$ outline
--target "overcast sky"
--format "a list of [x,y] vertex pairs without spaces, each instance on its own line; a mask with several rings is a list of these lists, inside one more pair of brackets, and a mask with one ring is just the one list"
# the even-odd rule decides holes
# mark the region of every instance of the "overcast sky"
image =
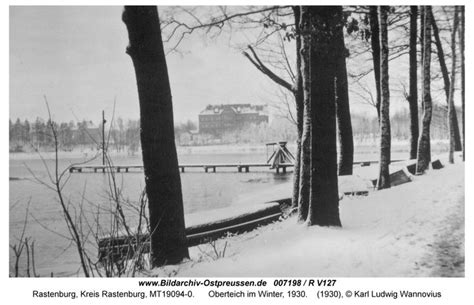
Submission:
[[[125,118],[135,119],[139,117],[138,97],[132,61],[125,51],[128,41],[126,28],[121,19],[122,7],[25,7],[10,7],[10,118],[34,119],[38,116],[47,117],[43,95],[47,96],[55,121],[66,121],[86,118],[97,122],[104,108],[107,114],[112,113],[114,97],[116,97],[116,115]],[[198,113],[208,104],[233,103],[265,103],[274,96],[270,92],[276,88],[249,63],[239,51],[229,46],[226,39],[201,43],[201,36],[196,35],[188,38],[181,48],[182,54],[173,53],[167,56],[173,98],[175,121],[197,120]]]
[[[125,51],[128,41],[126,28],[121,19],[122,7],[78,6],[11,6],[10,11],[10,115],[11,120],[18,118],[33,120],[38,116],[44,118],[48,117],[43,95],[47,95],[54,120],[61,121],[89,119],[99,123],[102,109],[110,117],[116,97],[116,115],[126,119],[137,119],[139,115],[138,97],[132,61]],[[181,53],[172,53],[167,56],[173,99],[175,122],[196,121],[199,113],[208,104],[243,103],[262,104],[275,101],[281,89],[254,68],[235,46],[246,44],[245,38],[252,42],[249,32],[235,30],[231,36],[224,33],[216,38],[203,38],[202,32],[187,36],[180,46]],[[403,56],[390,63],[391,113],[408,106],[401,90],[402,84],[407,84],[408,70],[408,56]],[[365,105],[359,96],[352,92],[359,87],[350,85],[351,110],[375,115],[373,107]],[[357,72],[372,66],[369,53],[366,61],[347,60],[348,69]],[[438,91],[432,92],[434,100],[444,104],[441,86]],[[364,80],[375,94],[373,75],[368,74]],[[394,32],[389,32],[389,39],[396,39]],[[346,38],[346,45],[350,48],[351,38]],[[200,7],[204,11],[210,8]],[[160,12],[166,11],[160,7]]]

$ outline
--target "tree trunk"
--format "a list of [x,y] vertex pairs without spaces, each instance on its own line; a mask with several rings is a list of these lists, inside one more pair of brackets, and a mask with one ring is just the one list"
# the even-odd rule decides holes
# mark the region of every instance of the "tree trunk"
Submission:
[[391,141],[390,118],[389,110],[390,102],[389,78],[388,55],[389,57],[388,42],[387,17],[389,6],[379,6],[380,41],[381,43],[380,47],[381,51],[381,75],[380,90],[382,93],[380,124],[381,135],[379,173],[379,177],[377,185],[378,189],[390,188],[390,175],[389,168],[391,157]]
[[[425,6],[419,6],[420,26],[420,42],[421,52],[420,56],[421,64],[420,63],[422,74],[423,72],[423,64],[424,60],[423,56],[424,52],[423,53],[424,47],[424,43],[425,17],[424,19],[425,13]],[[422,104],[422,109],[424,108]]]
[[138,90],[140,109],[141,140],[145,179],[146,191],[148,199],[151,239],[151,262],[153,267],[178,263],[183,259],[189,257],[186,239],[181,185],[174,135],[172,100],[166,61],[162,41],[159,18],[157,8],[153,6],[126,6],[123,13],[123,20],[127,27],[130,42],[126,52],[131,56],[135,70]]
[[300,24],[300,8],[297,6],[293,6],[294,16],[295,20],[296,36],[296,76],[294,92],[295,102],[296,106],[297,126],[297,149],[294,167],[293,180],[293,185],[292,208],[297,208],[298,206],[299,191],[300,177],[301,149],[302,150],[301,140],[303,132],[303,123],[304,101],[302,80],[301,73],[301,39],[299,26]]
[[419,135],[418,107],[417,68],[417,28],[418,6],[410,6],[410,34],[409,57],[409,93],[408,100],[410,112],[410,159],[416,159],[417,155],[417,143]]
[[307,225],[336,226],[341,226],[339,215],[339,200],[338,189],[336,131],[336,111],[335,90],[336,68],[340,50],[336,37],[343,26],[342,6],[312,6],[308,8],[312,27],[310,58],[310,78],[311,82],[310,89],[311,111],[312,122],[311,129],[311,179],[310,204],[308,210]]
[[462,109],[462,133],[463,141],[462,145],[463,149],[463,161],[465,161],[465,145],[466,147],[465,138],[465,59],[464,55],[465,49],[465,7],[460,5],[460,20],[459,37],[460,41],[461,63],[461,87]]
[[371,41],[373,60],[374,74],[375,78],[376,90],[376,104],[377,114],[380,122],[380,105],[381,101],[380,80],[380,55],[379,26],[377,8],[376,6],[370,6],[369,11],[369,16],[371,36]]
[[424,11],[424,15],[420,18],[424,18],[424,22],[423,51],[422,49],[423,57],[423,64],[422,77],[423,85],[422,89],[423,111],[422,128],[418,143],[417,169],[416,170],[417,174],[422,174],[429,166],[431,160],[430,143],[430,126],[432,114],[432,105],[430,89],[431,76],[430,74],[431,52],[431,6],[425,6]]
[[303,102],[303,129],[301,139],[301,143],[300,176],[299,187],[298,210],[298,222],[302,222],[306,221],[308,213],[310,188],[311,162],[311,112],[310,87],[311,83],[309,71],[310,72],[309,52],[311,41],[311,24],[309,8],[305,5],[300,7],[301,18],[300,22],[301,40],[301,47],[300,51],[301,59],[301,66],[300,70],[302,80]]
[[344,42],[343,28],[341,26],[336,38],[339,50],[338,52],[339,56],[337,60],[336,73],[336,102],[337,120],[339,144],[339,164],[338,175],[352,175],[353,171],[353,159],[354,151],[353,136],[349,100],[346,62],[346,57],[347,51]]
[[[444,83],[444,87],[446,98],[446,102],[449,109],[449,104],[451,84],[456,85],[449,81],[449,74],[445,59],[444,53],[441,40],[439,34],[439,30],[437,26],[436,20],[435,20],[431,10],[430,11],[432,26],[433,35],[435,39],[435,44],[437,49],[438,57],[443,78]],[[462,147],[459,128],[456,111],[452,114],[455,125],[454,130],[455,151],[461,151]]]
[[451,78],[450,82],[451,84],[449,92],[448,107],[448,117],[449,137],[450,141],[448,163],[454,163],[455,137],[455,124],[458,124],[455,120],[455,112],[456,112],[454,104],[455,79],[456,71],[456,33],[458,26],[458,6],[455,6],[454,18],[453,23],[453,27],[451,35],[451,47],[452,59]]

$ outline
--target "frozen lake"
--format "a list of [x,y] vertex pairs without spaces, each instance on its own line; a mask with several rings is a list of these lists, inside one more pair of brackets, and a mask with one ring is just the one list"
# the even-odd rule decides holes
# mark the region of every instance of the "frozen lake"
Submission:
[[[27,206],[30,201],[29,212],[35,219],[30,216],[25,236],[31,236],[35,241],[36,266],[41,276],[49,276],[51,272],[58,276],[72,275],[78,267],[75,249],[69,246],[69,242],[52,232],[68,233],[56,194],[36,181],[28,169],[38,178],[45,181],[49,179],[42,160],[35,158],[30,159],[24,157],[16,159],[10,158],[10,176],[16,180],[10,180],[10,244],[21,235]],[[223,170],[218,169],[218,173],[206,173],[201,169],[193,169],[181,174],[184,206],[185,214],[225,207],[233,204],[243,194],[257,191],[263,187],[276,185],[292,179],[292,173],[280,174],[264,169],[253,169],[248,173],[239,173],[234,168]],[[108,175],[100,173],[71,174],[64,191],[70,203],[75,206],[82,204],[86,217],[93,220],[93,215],[99,207],[106,209],[110,206],[108,198],[109,186]],[[209,153],[205,154],[180,154],[179,163],[236,163],[241,162],[264,163],[266,157],[265,153]],[[118,185],[121,189],[124,198],[137,203],[140,195],[145,186],[143,172],[116,174]],[[123,156],[113,158],[114,164],[142,164],[141,156]],[[83,161],[83,158],[69,158],[60,160],[60,168],[66,168],[69,164]],[[52,172],[55,163],[51,158],[44,161]],[[12,268],[13,252],[10,250],[10,271]],[[131,224],[134,216],[129,214]],[[102,221],[108,221],[105,214]],[[95,160],[92,164],[98,164],[99,160]]]
[[[10,245],[14,243],[21,233],[28,204],[30,201],[29,212],[29,217],[25,235],[35,240],[36,269],[41,276],[48,276],[53,272],[55,276],[72,276],[78,271],[79,265],[77,255],[74,248],[69,242],[58,234],[68,234],[56,193],[37,183],[28,169],[38,178],[44,181],[49,179],[43,163],[36,155],[17,154],[10,156],[10,177],[15,179],[9,182],[10,207],[9,226]],[[237,173],[235,168],[224,170],[218,169],[217,173],[204,173],[203,169],[193,169],[181,174],[185,214],[207,211],[241,203],[238,196],[257,192],[265,188],[287,182],[292,179],[292,173],[280,174],[264,169],[253,169],[248,173]],[[64,189],[68,202],[78,210],[81,204],[86,219],[94,223],[97,212],[101,209],[100,224],[108,223],[110,216],[106,211],[110,208],[108,175],[100,173],[72,174]],[[180,149],[178,158],[181,164],[200,163],[262,163],[266,161],[267,154],[262,149],[233,152],[229,151],[210,151],[190,149]],[[116,174],[118,185],[122,191],[123,198],[136,203],[144,187],[144,179],[143,172]],[[358,161],[367,160],[378,160],[377,146],[356,148],[354,159]],[[142,164],[141,155],[131,156],[124,155],[113,157],[113,164]],[[59,167],[63,169],[72,163],[84,161],[84,154],[66,155],[67,157],[61,158]],[[407,159],[406,145],[402,147],[393,146],[392,151],[392,159]],[[444,150],[444,144],[433,144],[433,153]],[[54,162],[48,154],[45,163],[53,171]],[[13,251],[10,249],[10,272],[13,267]],[[127,213],[131,224],[135,221],[134,213]],[[100,160],[95,160],[92,164],[99,164]]]

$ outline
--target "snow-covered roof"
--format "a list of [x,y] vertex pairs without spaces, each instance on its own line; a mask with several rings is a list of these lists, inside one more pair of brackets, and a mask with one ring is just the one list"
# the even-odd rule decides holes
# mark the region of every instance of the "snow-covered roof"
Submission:
[[266,111],[267,106],[265,105],[238,104],[222,104],[220,105],[207,105],[205,109],[200,112],[200,115],[219,115],[226,111],[231,111],[235,113],[242,114],[252,114],[250,113],[260,114]]

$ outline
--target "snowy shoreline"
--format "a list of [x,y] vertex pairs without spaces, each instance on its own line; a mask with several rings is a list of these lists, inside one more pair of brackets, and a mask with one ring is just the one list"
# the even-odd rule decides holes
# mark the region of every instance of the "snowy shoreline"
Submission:
[[316,226],[308,227],[297,223],[294,217],[262,227],[247,233],[218,240],[215,245],[219,248],[226,244],[227,248],[226,257],[214,260],[205,255],[212,250],[209,245],[191,248],[191,259],[179,265],[169,266],[152,271],[152,275],[163,276],[173,274],[186,277],[203,276],[328,276],[359,277],[411,277],[442,276],[459,277],[464,275],[464,163],[457,157],[454,165],[448,164],[445,158],[441,158],[445,167],[440,170],[430,170],[425,175],[412,177],[414,181],[389,189],[371,192],[368,197],[345,197],[340,203],[340,211],[343,228],[320,227]]
[[[267,150],[265,143],[259,144],[231,144],[217,145],[195,146],[177,146],[177,151],[178,155],[185,154],[210,154],[214,153],[223,154],[248,153],[248,154],[257,153],[265,153]],[[101,152],[95,149],[85,148],[76,148],[71,151],[59,151],[59,159],[85,159],[90,158],[96,155],[101,156]],[[9,153],[9,160],[38,160],[42,158],[50,160],[55,158],[55,153],[51,151],[49,152],[29,152]],[[362,154],[378,152],[378,147],[379,143],[369,142],[364,142],[360,143],[355,143],[355,151]],[[400,141],[394,140],[392,143],[392,152],[408,152],[409,144],[407,140]],[[432,144],[432,151],[447,151],[449,145],[448,140],[434,140]],[[126,151],[117,152],[113,150],[108,153],[111,158],[124,157],[130,157],[131,154]],[[296,151],[296,143],[288,143],[287,146],[291,151]],[[141,151],[137,151],[132,156],[141,158]],[[268,151],[271,151],[271,147],[268,147]]]

